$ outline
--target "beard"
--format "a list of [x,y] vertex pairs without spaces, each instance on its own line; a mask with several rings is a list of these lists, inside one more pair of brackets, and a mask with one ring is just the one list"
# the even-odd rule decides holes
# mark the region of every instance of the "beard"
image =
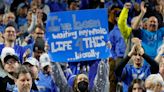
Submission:
[[28,85],[24,85],[22,88],[21,92],[29,92],[31,88],[30,84],[26,84]]
[[8,42],[14,42],[16,40],[10,39],[8,39]]

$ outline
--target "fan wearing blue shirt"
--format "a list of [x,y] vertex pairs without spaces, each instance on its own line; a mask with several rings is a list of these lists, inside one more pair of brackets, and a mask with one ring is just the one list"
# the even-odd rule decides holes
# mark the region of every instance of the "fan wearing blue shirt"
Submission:
[[19,69],[17,69],[16,73],[14,75],[15,79],[15,83],[17,87],[17,89],[12,92],[31,92],[30,89],[31,91],[32,83],[32,76],[31,72],[26,68],[28,67],[26,67],[22,65],[22,66],[19,67]]
[[[120,79],[123,83],[123,92],[127,92],[129,86],[132,81],[132,80],[137,79],[145,80],[150,74],[153,74],[158,73],[159,69],[159,66],[157,62],[156,62],[152,59],[145,53],[143,48],[138,44],[134,44],[131,50],[126,57],[125,57],[123,61],[119,63],[119,64],[116,68],[115,73],[118,79]],[[151,66],[147,65],[143,66],[143,59],[145,59],[150,65]],[[133,65],[129,64],[127,64],[130,59],[132,59],[133,63]]]
[[40,64],[41,68],[38,75],[39,81],[38,79],[38,84],[37,85],[40,90],[40,92],[58,92],[57,89],[56,85],[55,84],[52,79],[51,74],[52,70],[51,65],[51,61],[48,54],[46,53],[45,53],[41,55],[39,59]]
[[[137,27],[145,14],[145,12],[146,14],[148,9],[145,7],[145,3],[143,1],[141,4],[141,12],[136,21],[135,21],[133,26],[131,27],[134,29],[133,33],[135,37],[137,37],[142,40],[142,45],[145,51],[151,58],[155,58],[155,57],[157,54],[157,50],[162,43],[163,42],[164,32],[164,27],[159,28],[159,20],[156,14],[152,15],[151,14],[147,21],[147,30],[143,29],[138,29]],[[146,65],[146,62],[144,62],[145,64],[143,65]]]
[[[35,27],[34,31],[33,36],[29,38],[31,40],[30,44],[28,41],[27,44],[29,44],[25,46],[26,49],[30,49],[30,56],[34,55],[33,54],[33,53],[38,52],[38,50],[36,51],[35,49],[34,46],[36,42],[40,48],[41,46],[43,53],[44,52],[46,51],[43,51],[44,50],[45,50],[43,46],[45,46],[46,42],[45,44],[45,38],[44,40],[45,34],[45,30],[43,26],[39,26],[39,25]],[[40,56],[40,55],[36,57],[34,56],[38,61]],[[33,51],[34,49],[35,51]]]
[[15,44],[16,36],[16,29],[14,25],[14,22],[11,22],[7,24],[3,34],[4,40],[5,41],[3,45],[2,43],[0,46],[0,54],[2,50],[4,47],[12,47],[15,51],[20,60],[21,64],[23,61],[23,57],[25,56],[24,52],[25,53],[27,49],[21,46]]

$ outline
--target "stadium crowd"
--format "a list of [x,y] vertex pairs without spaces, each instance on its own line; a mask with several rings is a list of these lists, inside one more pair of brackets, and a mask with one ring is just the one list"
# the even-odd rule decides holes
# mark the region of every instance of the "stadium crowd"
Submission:
[[[0,0],[0,70],[0,92],[163,92],[164,90],[164,19],[164,0]],[[73,62],[52,62],[48,54],[49,46],[46,39],[45,34],[46,21],[49,13],[53,12],[82,10],[89,9],[99,9],[102,8],[108,8],[108,29],[109,33],[108,36],[112,57],[105,59],[101,59],[89,61]]]

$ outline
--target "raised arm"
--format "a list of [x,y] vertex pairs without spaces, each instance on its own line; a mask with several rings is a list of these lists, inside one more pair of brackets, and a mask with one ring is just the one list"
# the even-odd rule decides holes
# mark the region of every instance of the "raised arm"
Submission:
[[30,25],[27,30],[30,34],[31,33],[36,25],[37,21],[37,15],[33,13],[32,14],[32,21]]
[[55,62],[51,63],[52,65],[52,71],[53,69],[52,73],[52,77],[56,84],[60,89],[60,92],[73,92],[72,88],[69,86],[63,72],[60,65],[58,64],[60,63]]
[[109,82],[108,78],[109,74],[109,69],[108,62],[105,62],[108,60],[101,60],[99,63],[97,71],[97,74],[94,81],[94,85],[93,92],[108,92],[109,88]]
[[138,28],[138,26],[145,14],[147,10],[148,9],[144,6],[145,4],[146,3],[142,2],[140,8],[141,8],[141,12],[137,18],[134,22],[132,26],[132,29],[137,30]]
[[131,34],[132,28],[127,25],[128,14],[129,10],[131,7],[131,3],[126,3],[125,2],[124,7],[122,10],[118,19],[118,26],[120,30],[120,31],[124,38],[127,43],[127,40],[130,34]]
[[153,59],[148,56],[144,51],[142,47],[139,47],[137,51],[138,53],[139,51],[139,53],[150,65],[150,69],[152,74],[158,73],[159,71],[159,66],[157,62]]
[[[122,75],[122,74],[123,69],[133,55],[136,54],[135,48],[136,50],[137,45],[133,45],[132,49],[131,50],[128,54],[123,60],[123,61],[119,63],[115,70],[115,73],[117,77],[121,77]],[[127,75],[125,74],[123,74],[123,75]]]
[[164,43],[158,50],[158,54],[155,58],[155,59],[158,63],[161,62],[162,55],[164,54]]

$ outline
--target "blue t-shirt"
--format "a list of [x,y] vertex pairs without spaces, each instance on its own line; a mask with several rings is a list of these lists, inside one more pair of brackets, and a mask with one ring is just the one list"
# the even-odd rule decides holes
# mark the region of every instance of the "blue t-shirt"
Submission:
[[[23,47],[18,45],[14,45],[14,48],[12,48],[16,51],[15,52],[19,58],[20,59],[20,63],[23,63],[23,55],[27,49]],[[5,46],[4,44],[0,44],[0,52],[1,54],[2,50]]]
[[150,66],[143,66],[140,68],[135,68],[133,65],[127,64],[123,70],[121,78],[122,78],[123,84],[123,92],[128,92],[128,88],[132,81],[133,80],[139,78],[137,79],[145,80],[151,73]]
[[163,42],[164,32],[164,27],[161,28],[154,32],[151,32],[147,30],[142,29],[144,30],[141,30],[141,32],[142,36],[141,34],[142,45],[145,51],[150,57],[154,58],[157,54],[157,50],[162,43]]

